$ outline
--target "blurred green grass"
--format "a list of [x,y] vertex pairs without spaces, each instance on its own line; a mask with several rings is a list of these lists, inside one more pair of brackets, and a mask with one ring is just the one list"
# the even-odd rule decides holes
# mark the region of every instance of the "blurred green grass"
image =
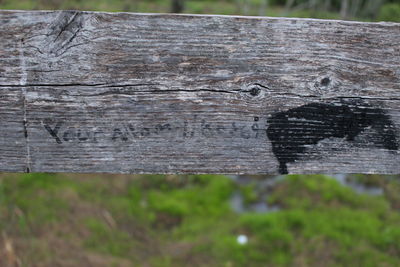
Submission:
[[[0,178],[0,231],[13,245],[13,251],[23,266],[59,266],[89,266],[95,262],[100,266],[326,266],[400,266],[400,217],[397,200],[389,196],[398,193],[387,188],[400,188],[398,178],[392,179],[359,175],[356,179],[367,182],[375,179],[384,189],[385,195],[374,196],[357,193],[325,175],[290,175],[278,182],[268,194],[268,203],[282,207],[278,211],[263,213],[248,212],[240,213],[232,211],[229,200],[237,189],[254,200],[257,188],[253,186],[243,186],[224,176],[212,175],[165,176],[161,175],[102,175],[38,174],[3,174]],[[239,244],[236,238],[240,235],[247,235],[248,244]],[[62,261],[65,257],[69,258],[70,265]]]
[[[262,0],[186,0],[183,12],[194,14],[208,14],[266,16],[274,16],[331,19],[341,19],[338,0],[330,2],[331,9],[321,8],[309,8],[304,4],[305,0],[299,2],[297,7],[290,9],[285,8],[285,1],[275,0],[269,0],[269,4],[263,8]],[[71,0],[67,1],[63,0],[0,0],[0,9],[42,10],[85,10],[98,11],[121,12],[164,13],[171,12],[171,0]],[[369,5],[360,6],[360,12],[356,12],[356,16],[348,19],[366,21],[371,20],[400,22],[400,3],[396,0],[382,0],[383,5],[379,6],[377,11],[373,10],[368,10]],[[315,2],[322,7],[324,1],[318,0]],[[373,17],[370,13],[373,12]]]

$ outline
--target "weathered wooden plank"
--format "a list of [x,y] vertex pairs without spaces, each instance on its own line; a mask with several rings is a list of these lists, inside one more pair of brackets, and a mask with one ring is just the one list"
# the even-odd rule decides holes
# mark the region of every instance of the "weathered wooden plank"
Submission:
[[0,171],[13,171],[160,173],[306,173],[325,172],[400,173],[400,23],[370,23],[280,18],[82,12],[70,11],[0,11],[0,131]]

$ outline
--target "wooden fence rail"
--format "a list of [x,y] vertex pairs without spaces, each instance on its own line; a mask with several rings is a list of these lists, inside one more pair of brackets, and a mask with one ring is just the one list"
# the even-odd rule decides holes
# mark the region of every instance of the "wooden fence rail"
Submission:
[[129,173],[299,173],[333,172],[352,173],[400,173],[400,23],[371,23],[302,19],[230,16],[113,13],[66,11],[0,11],[0,170],[16,172],[106,172]]

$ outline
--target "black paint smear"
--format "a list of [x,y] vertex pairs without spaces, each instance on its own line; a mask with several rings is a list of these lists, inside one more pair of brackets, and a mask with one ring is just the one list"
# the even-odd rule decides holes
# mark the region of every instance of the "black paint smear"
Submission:
[[45,124],[44,125],[45,128],[54,139],[55,137],[56,142],[59,144],[63,143],[62,142],[60,138],[58,136],[59,129],[60,129],[63,123],[62,122],[58,122],[53,130],[49,125]]
[[395,128],[389,116],[384,110],[366,105],[356,107],[351,105],[343,104],[338,104],[312,103],[306,105],[273,114],[268,120],[267,136],[272,143],[272,149],[279,162],[279,172],[282,174],[288,174],[287,163],[295,162],[303,157],[306,149],[306,145],[313,145],[326,138],[334,137],[341,138],[346,138],[347,141],[353,141],[357,135],[369,127],[375,130],[379,136],[378,140],[373,140],[375,147],[382,147],[389,150],[399,150],[399,145],[396,139]]

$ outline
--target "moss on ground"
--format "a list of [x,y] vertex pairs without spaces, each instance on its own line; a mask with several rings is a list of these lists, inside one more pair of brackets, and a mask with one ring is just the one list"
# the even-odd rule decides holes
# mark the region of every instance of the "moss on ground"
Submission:
[[[66,175],[38,174],[10,175],[5,174],[0,177],[0,230],[3,234],[2,243],[10,241],[15,255],[24,266],[71,266],[71,260],[77,266],[87,266],[91,264],[98,266],[332,266],[400,266],[400,214],[397,206],[398,200],[394,196],[400,192],[399,182],[393,177],[380,179],[386,195],[376,196],[360,194],[328,177],[321,175],[306,176],[300,175],[287,176],[272,189],[267,200],[271,204],[281,206],[281,210],[268,213],[255,213],[249,212],[238,214],[232,211],[229,204],[231,195],[238,190],[243,193],[245,202],[254,202],[257,188],[253,183],[241,187],[225,176],[210,175],[166,176],[155,175],[110,177],[106,175]],[[248,237],[248,243],[242,245],[236,240],[240,234]],[[358,180],[365,180],[367,184],[379,180],[376,176],[364,179],[360,176]],[[60,259],[70,258],[67,262]]]

